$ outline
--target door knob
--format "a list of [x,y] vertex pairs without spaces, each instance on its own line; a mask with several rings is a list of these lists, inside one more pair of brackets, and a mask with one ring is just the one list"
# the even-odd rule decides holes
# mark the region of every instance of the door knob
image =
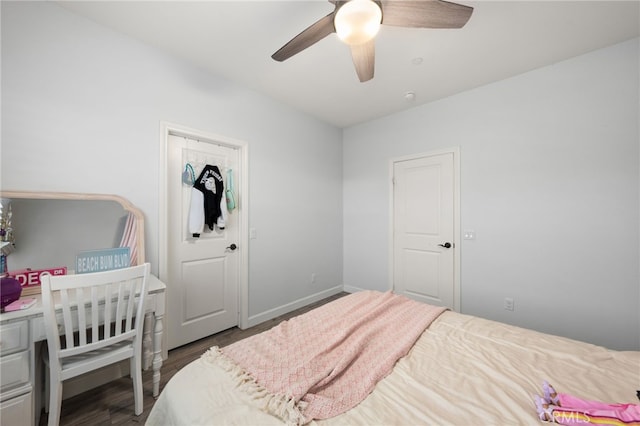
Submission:
[[226,247],[226,249],[231,249],[229,250],[233,251],[237,249],[237,245],[235,244],[231,244],[230,246]]
[[446,242],[443,244],[439,244],[437,245],[445,248],[447,248],[447,249],[452,247],[452,244],[450,242]]

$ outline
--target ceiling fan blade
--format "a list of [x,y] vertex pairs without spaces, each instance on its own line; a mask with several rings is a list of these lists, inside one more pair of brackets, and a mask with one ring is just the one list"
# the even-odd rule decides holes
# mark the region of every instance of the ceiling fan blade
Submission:
[[382,9],[383,13],[382,24],[386,25],[419,28],[461,28],[467,23],[473,11],[472,7],[439,0],[387,0],[382,2]]
[[360,82],[365,82],[372,79],[374,75],[375,59],[375,40],[370,41],[360,45],[355,45],[351,46],[352,59]]
[[334,21],[335,10],[316,22],[304,30],[292,39],[272,55],[272,58],[277,61],[283,61],[291,57],[316,43],[330,34],[335,32]]

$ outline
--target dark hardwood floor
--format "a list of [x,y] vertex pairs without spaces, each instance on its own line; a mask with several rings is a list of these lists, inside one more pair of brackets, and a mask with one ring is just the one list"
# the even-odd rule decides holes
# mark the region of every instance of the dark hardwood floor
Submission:
[[[134,408],[132,384],[130,378],[122,378],[63,401],[61,411],[60,425],[90,425],[94,426],[113,425],[137,425],[144,424],[156,400],[152,396],[152,371],[143,371],[144,401],[144,413],[139,416],[134,416]],[[314,308],[348,294],[343,292],[245,330],[241,330],[236,327],[221,332],[181,347],[171,350],[161,369],[161,391],[166,383],[180,369],[203,354],[206,350],[215,345],[222,347],[242,339],[269,329],[282,321],[304,313]],[[43,409],[40,419],[40,425],[46,425],[48,416]]]

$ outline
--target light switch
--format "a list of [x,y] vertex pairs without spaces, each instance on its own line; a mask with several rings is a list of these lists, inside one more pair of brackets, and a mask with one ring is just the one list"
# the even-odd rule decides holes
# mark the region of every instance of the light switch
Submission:
[[463,239],[466,240],[475,240],[476,238],[476,234],[474,230],[465,230],[463,233]]
[[252,239],[256,239],[257,237],[257,233],[256,228],[250,228],[249,233],[249,238]]

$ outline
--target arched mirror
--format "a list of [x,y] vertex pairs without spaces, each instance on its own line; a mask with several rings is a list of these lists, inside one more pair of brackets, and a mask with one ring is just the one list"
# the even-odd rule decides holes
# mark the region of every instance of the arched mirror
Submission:
[[76,255],[83,252],[129,246],[131,265],[141,264],[145,262],[144,239],[144,217],[141,211],[127,200],[117,195],[44,192],[2,191],[0,195],[2,202],[2,217],[4,221],[5,235],[1,237],[6,271],[35,270],[44,270],[65,267],[71,272],[75,269]]

